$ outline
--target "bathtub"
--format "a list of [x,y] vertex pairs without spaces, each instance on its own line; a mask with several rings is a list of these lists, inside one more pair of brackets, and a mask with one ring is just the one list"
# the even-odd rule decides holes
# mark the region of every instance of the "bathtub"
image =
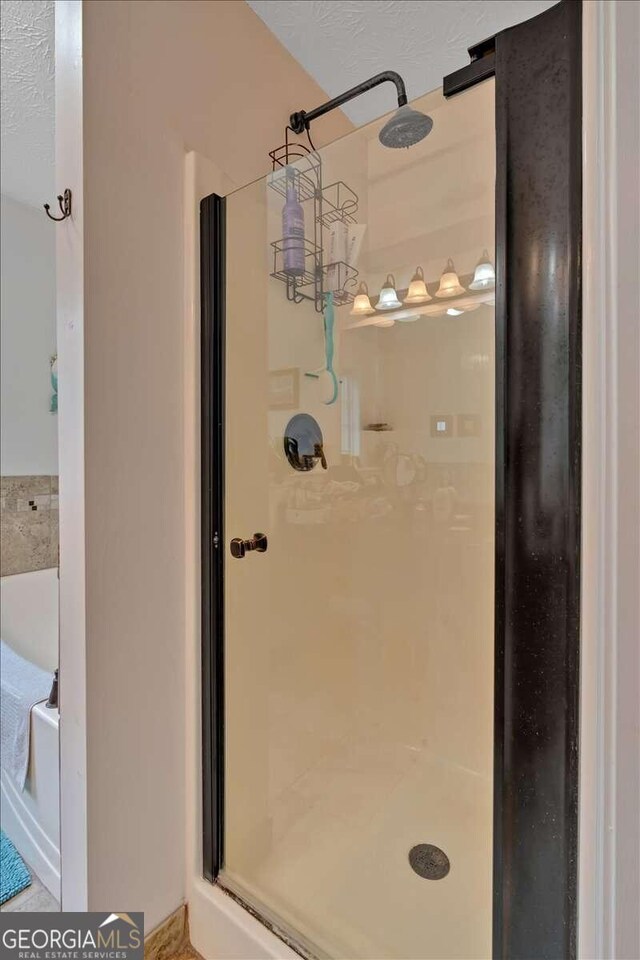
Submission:
[[[59,782],[59,714],[57,709],[48,709],[43,702],[32,707],[31,716],[29,772],[23,792],[3,770],[0,779],[0,823],[2,828],[54,897],[60,901]],[[57,571],[52,569],[0,578],[1,615],[0,632],[3,640],[19,654],[51,673],[57,664],[58,632],[58,588]]]
[[20,656],[34,663],[42,669],[52,673],[58,665],[58,590],[59,584],[56,568],[52,568],[8,576],[0,578],[0,636]]

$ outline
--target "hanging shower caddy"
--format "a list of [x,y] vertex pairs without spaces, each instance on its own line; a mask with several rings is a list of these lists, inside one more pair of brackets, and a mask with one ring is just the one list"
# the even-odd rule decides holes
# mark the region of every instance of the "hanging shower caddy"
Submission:
[[286,237],[271,242],[273,268],[269,276],[285,284],[287,300],[296,303],[312,301],[318,313],[324,312],[325,292],[332,291],[335,306],[353,302],[357,287],[358,270],[343,260],[330,263],[325,262],[324,232],[334,223],[341,222],[347,225],[355,223],[359,200],[354,191],[342,180],[323,186],[322,161],[319,153],[303,144],[289,142],[287,126],[283,145],[269,152],[272,163],[272,173],[267,181],[268,187],[286,199],[288,185],[293,183],[297,199],[308,212],[304,224],[312,224],[313,234],[300,242],[304,247],[304,272],[294,276],[284,270],[284,252]]

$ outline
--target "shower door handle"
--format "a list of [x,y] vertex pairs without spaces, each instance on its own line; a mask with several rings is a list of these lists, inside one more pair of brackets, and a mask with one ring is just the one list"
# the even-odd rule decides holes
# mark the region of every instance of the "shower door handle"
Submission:
[[233,538],[230,543],[230,549],[231,555],[235,558],[240,559],[244,558],[247,552],[255,551],[259,553],[266,552],[268,544],[267,536],[262,533],[255,533],[252,539],[245,540],[238,538]]

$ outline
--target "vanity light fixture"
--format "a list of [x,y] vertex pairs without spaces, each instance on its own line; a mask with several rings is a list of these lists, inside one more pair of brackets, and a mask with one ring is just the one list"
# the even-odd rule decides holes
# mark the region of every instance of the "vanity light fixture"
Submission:
[[371,315],[376,312],[371,303],[369,296],[367,284],[363,280],[360,284],[356,295],[354,299],[353,306],[350,311],[350,315],[363,317]]
[[462,315],[465,311],[460,309],[458,309],[451,307],[446,310],[446,314],[450,316],[458,316]]
[[424,278],[424,273],[422,267],[418,266],[414,275],[411,280],[406,296],[403,302],[408,305],[416,305],[426,303],[432,299],[428,292]]
[[485,249],[475,268],[473,280],[469,285],[469,289],[476,291],[478,290],[493,289],[495,286],[495,270],[491,261],[487,250]]
[[390,310],[400,308],[402,305],[397,296],[395,285],[395,279],[392,274],[388,274],[385,282],[380,291],[378,302],[375,307],[376,310]]
[[438,298],[449,298],[462,295],[466,292],[460,284],[459,279],[453,263],[451,259],[449,259],[441,276],[439,288],[435,295]]

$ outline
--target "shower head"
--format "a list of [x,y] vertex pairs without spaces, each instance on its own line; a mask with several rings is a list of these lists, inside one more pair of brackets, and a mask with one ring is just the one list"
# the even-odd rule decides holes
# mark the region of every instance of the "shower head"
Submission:
[[399,107],[398,109],[382,128],[379,134],[379,140],[385,147],[394,148],[408,148],[426,137],[431,131],[433,124],[431,117],[416,110],[406,104]]
[[375,76],[316,108],[308,112],[303,110],[291,114],[289,124],[291,130],[298,135],[308,130],[312,121],[386,81],[394,83],[397,93],[398,110],[382,129],[379,135],[380,142],[385,146],[393,148],[408,147],[422,140],[432,130],[433,122],[430,117],[408,106],[405,84],[400,75],[393,71],[385,71]]

